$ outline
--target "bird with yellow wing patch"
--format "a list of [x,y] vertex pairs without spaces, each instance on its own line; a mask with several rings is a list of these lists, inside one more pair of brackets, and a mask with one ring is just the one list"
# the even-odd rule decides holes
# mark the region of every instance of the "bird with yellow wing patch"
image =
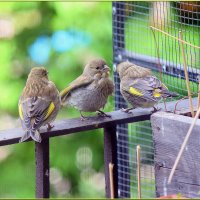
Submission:
[[47,125],[47,129],[51,129],[53,126],[50,124],[56,117],[60,108],[61,99],[60,99],[59,92],[56,87],[55,84],[48,79],[48,73],[46,69],[42,67],[36,67],[32,69],[27,80],[26,85],[23,90],[22,94],[19,100],[19,106],[18,104],[20,120],[21,118],[22,128],[24,129],[25,133],[20,140],[21,143],[31,137],[35,142],[41,142],[41,137],[38,129],[42,126]]
[[156,110],[154,106],[158,103],[158,101],[164,98],[170,97],[174,97],[178,96],[176,93],[169,91],[167,87],[156,77],[152,75],[152,73],[150,69],[144,68],[129,62],[123,62],[117,65],[117,71],[119,75],[120,79],[120,91],[125,100],[131,104],[133,108],[123,109],[126,113],[133,109],[139,107],[146,108],[153,107],[155,111]]

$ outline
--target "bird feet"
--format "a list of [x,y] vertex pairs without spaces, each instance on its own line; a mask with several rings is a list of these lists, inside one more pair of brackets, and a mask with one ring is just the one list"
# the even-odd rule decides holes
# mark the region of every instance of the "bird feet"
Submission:
[[86,117],[82,114],[81,110],[80,112],[81,118],[80,116],[81,121],[89,120],[88,119],[88,117]]
[[161,110],[161,108],[159,108],[153,107],[153,111],[152,109],[151,114],[152,114],[156,112]]
[[47,131],[49,131],[55,126],[53,124],[47,123]]
[[111,118],[111,115],[109,115],[100,110],[97,111],[98,116],[104,117],[108,117]]
[[124,109],[126,108],[121,108],[121,111],[127,113],[133,113],[130,111],[134,108],[128,108]]
[[81,116],[80,118],[81,120],[82,121],[88,120],[88,117],[86,117],[82,115]]

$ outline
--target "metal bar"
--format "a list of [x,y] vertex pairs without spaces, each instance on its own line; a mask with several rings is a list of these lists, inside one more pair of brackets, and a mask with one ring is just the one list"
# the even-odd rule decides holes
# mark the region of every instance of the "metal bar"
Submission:
[[[132,114],[125,113],[119,110],[107,113],[107,114],[111,115],[111,118],[97,116],[91,117],[86,121],[83,121],[79,118],[73,119],[69,119],[58,121],[57,121],[53,124],[56,126],[49,131],[46,130],[46,128],[41,128],[40,131],[42,139],[46,139],[50,137],[65,135],[78,132],[91,130],[101,128],[103,128],[109,125],[109,124],[114,125],[129,123],[142,121],[149,120],[150,118],[151,113],[152,109],[148,109],[135,109]],[[24,131],[20,128],[16,128],[18,129],[14,129],[4,130],[0,131],[0,146],[2,146],[12,144],[17,144],[24,133]],[[188,112],[188,99],[184,99],[178,103],[177,110],[178,111],[182,111],[180,112],[184,113]],[[167,106],[168,111],[174,111],[175,105],[178,101],[175,101],[171,102],[167,102],[166,106]],[[158,108],[165,110],[163,103],[159,104],[158,103]],[[193,105],[197,105],[197,98],[193,98]],[[30,140],[27,141],[31,141],[31,138]]]
[[[116,110],[127,107],[127,104],[123,98],[120,92],[120,87],[119,83],[120,83],[119,77],[116,71],[116,65],[120,62],[122,61],[122,57],[121,52],[123,52],[125,48],[125,3],[121,2],[113,2],[113,61],[115,68],[114,76],[115,86],[115,108]],[[122,181],[122,185],[118,185],[119,197],[131,198],[130,197],[130,171],[128,166],[126,166],[130,164],[124,162],[123,159],[127,160],[129,160],[129,150],[126,148],[117,147],[117,152],[119,153],[118,157],[123,158],[118,161],[119,163],[119,176],[123,177]],[[119,146],[123,146],[123,144],[128,142],[128,125],[126,124],[122,124],[117,126],[118,138],[118,142]]]
[[36,198],[49,198],[50,187],[49,184],[49,175],[50,177],[49,170],[49,138],[43,139],[41,143],[35,143],[35,151],[36,169]]
[[111,126],[106,126],[104,129],[104,158],[105,176],[105,186],[106,196],[107,198],[111,198],[111,192],[109,174],[109,163],[111,163],[114,165],[113,169],[113,173],[114,191],[114,198],[117,198],[118,196],[117,192],[118,190],[118,185],[117,166],[117,145],[116,132],[116,128],[115,124],[114,126],[109,125]]
[[[117,57],[115,58],[116,62],[120,62],[122,60],[129,60],[129,61],[144,67],[146,67],[156,71],[158,70],[157,63],[158,65],[157,58],[145,55],[137,54],[138,53],[133,53],[129,51],[125,50],[119,50],[118,53],[122,56],[119,58]],[[172,62],[164,60],[160,58],[160,62],[162,66],[162,72],[166,74],[170,75],[174,77],[178,77],[182,79],[185,79],[184,70],[183,66],[180,64],[177,65]],[[198,69],[189,67],[188,70],[189,80],[198,83],[198,75],[200,74],[200,70]]]

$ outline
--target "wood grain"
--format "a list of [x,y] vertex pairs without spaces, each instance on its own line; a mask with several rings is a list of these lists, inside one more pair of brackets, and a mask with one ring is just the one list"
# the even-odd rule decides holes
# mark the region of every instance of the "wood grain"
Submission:
[[173,178],[171,184],[167,184],[167,181],[177,155],[180,149],[181,145],[190,126],[192,122],[193,118],[185,116],[162,112],[157,112],[151,116],[151,121],[153,133],[153,138],[155,154],[154,153],[155,165],[156,191],[157,197],[161,196],[181,193],[183,197],[184,196],[192,198],[200,197],[199,193],[200,189],[200,173],[199,169],[200,165],[200,126],[200,120],[197,121],[182,156],[176,170]]

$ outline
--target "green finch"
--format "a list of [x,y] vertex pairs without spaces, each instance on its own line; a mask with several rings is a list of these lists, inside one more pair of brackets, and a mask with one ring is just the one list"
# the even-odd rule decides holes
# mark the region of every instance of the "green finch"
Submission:
[[70,85],[66,88],[60,93],[61,97],[61,104],[64,106],[69,106],[67,105],[74,107],[79,110],[81,115],[81,119],[84,120],[85,118],[82,113],[82,111],[85,112],[94,112],[98,111],[99,114],[103,116],[109,116],[99,109],[105,108],[104,107],[107,101],[109,95],[113,94],[114,86],[113,82],[109,77],[110,72],[109,74],[110,69],[107,65],[105,61],[102,59],[94,59],[89,62],[85,67],[83,72],[79,77],[69,84]]
[[31,70],[21,96],[19,100],[18,109],[19,107],[19,115],[21,120],[22,126],[25,132],[25,133],[20,140],[21,143],[26,140],[30,137],[37,142],[41,142],[41,137],[39,133],[39,127],[46,125],[48,130],[54,127],[50,123],[55,119],[60,107],[61,100],[60,99],[59,92],[56,87],[55,84],[48,79],[48,73],[46,69],[42,67],[36,67]]
[[169,97],[173,97],[177,96],[177,94],[170,91],[168,89],[157,77],[153,76],[150,69],[145,68],[141,67],[129,62],[123,62],[117,65],[117,71],[119,75],[120,79],[120,91],[125,100],[132,105],[132,108],[124,109],[122,109],[126,112],[128,112],[133,109],[139,107],[145,108],[152,107],[156,110],[154,106],[156,104],[163,98]]

